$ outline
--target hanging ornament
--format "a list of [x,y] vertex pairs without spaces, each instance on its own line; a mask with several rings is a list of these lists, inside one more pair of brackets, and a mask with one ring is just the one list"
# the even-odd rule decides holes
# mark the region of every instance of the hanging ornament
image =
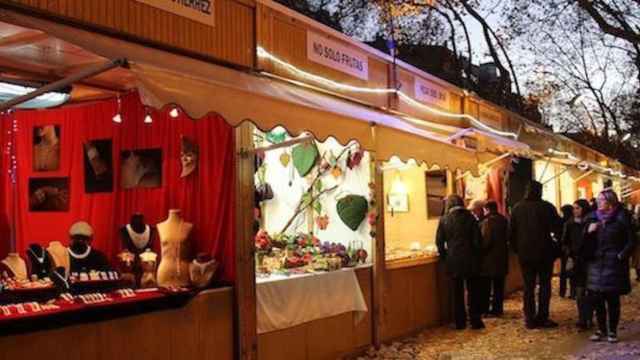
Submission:
[[343,174],[342,170],[338,165],[334,166],[331,172],[331,175],[336,179],[338,179]]
[[364,196],[356,195],[348,195],[338,200],[336,207],[338,215],[345,225],[354,231],[356,231],[367,215],[368,203]]
[[307,175],[313,168],[316,164],[319,154],[318,150],[315,143],[306,143],[295,146],[293,149],[292,152],[293,163],[300,176],[303,177]]
[[279,160],[282,165],[282,166],[286,168],[289,165],[291,157],[287,152],[284,152],[280,155]]
[[350,153],[348,158],[347,161],[347,167],[351,170],[359,166],[362,160],[364,155],[364,151],[362,150],[358,150],[352,154]]
[[325,230],[328,226],[329,222],[329,218],[327,215],[323,215],[321,216],[317,216],[315,220],[316,224],[320,230]]

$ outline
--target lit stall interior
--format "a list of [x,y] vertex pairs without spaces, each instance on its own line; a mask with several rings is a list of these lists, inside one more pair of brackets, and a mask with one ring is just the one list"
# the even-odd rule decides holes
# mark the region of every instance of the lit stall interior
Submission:
[[451,177],[448,171],[422,164],[418,166],[412,159],[405,164],[397,158],[393,158],[382,166],[383,171],[385,211],[384,215],[386,252],[386,259],[387,263],[405,260],[413,260],[428,259],[437,256],[437,250],[435,244],[435,236],[439,219],[444,210],[444,201],[446,196],[452,192]]

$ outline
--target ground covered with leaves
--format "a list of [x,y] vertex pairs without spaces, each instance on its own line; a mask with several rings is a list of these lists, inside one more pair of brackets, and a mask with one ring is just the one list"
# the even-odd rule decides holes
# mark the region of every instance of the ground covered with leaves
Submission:
[[457,331],[445,326],[438,328],[426,330],[417,336],[383,346],[378,352],[372,349],[358,360],[389,359],[479,360],[516,360],[520,359],[551,360],[589,360],[593,359],[614,360],[640,359],[640,286],[636,285],[630,295],[623,297],[622,316],[619,332],[620,344],[592,343],[588,339],[592,332],[579,332],[575,326],[577,317],[575,301],[558,297],[558,282],[556,277],[554,287],[551,308],[551,318],[561,324],[557,329],[525,330],[522,313],[522,292],[515,293],[505,301],[505,315],[501,318],[485,319],[486,329]]

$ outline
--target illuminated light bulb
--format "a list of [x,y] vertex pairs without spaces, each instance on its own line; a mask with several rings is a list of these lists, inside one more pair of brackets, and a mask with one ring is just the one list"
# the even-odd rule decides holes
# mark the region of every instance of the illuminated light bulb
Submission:
[[144,119],[144,123],[146,124],[150,124],[154,121],[153,120],[150,114],[147,114]]
[[120,114],[118,112],[112,119],[114,123],[122,123],[122,118]]
[[173,108],[169,113],[169,115],[173,118],[177,118],[179,116],[179,112],[178,108]]

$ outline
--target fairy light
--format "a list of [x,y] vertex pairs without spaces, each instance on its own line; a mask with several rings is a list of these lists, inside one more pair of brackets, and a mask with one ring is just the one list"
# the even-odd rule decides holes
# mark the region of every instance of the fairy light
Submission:
[[[437,109],[417,101],[412,98],[400,90],[387,88],[374,88],[360,87],[341,83],[307,72],[275,56],[258,45],[257,50],[258,57],[270,60],[283,67],[288,71],[298,76],[312,81],[338,90],[362,93],[375,94],[397,94],[401,100],[410,105],[419,108],[436,115],[450,118],[461,119],[467,119],[473,124],[484,130],[500,136],[509,137],[517,139],[518,135],[516,133],[499,130],[485,124],[471,115],[465,114],[455,114]],[[418,120],[423,124],[428,124],[428,121]]]
[[145,118],[144,117],[144,122],[145,124],[149,124],[153,123],[153,119],[150,113],[148,112],[147,111]]
[[176,118],[179,116],[179,111],[177,107],[174,107],[169,113],[170,117],[175,119]]
[[121,100],[119,96],[117,98],[117,110],[116,114],[112,117],[113,122],[118,124],[122,123],[121,108]]

